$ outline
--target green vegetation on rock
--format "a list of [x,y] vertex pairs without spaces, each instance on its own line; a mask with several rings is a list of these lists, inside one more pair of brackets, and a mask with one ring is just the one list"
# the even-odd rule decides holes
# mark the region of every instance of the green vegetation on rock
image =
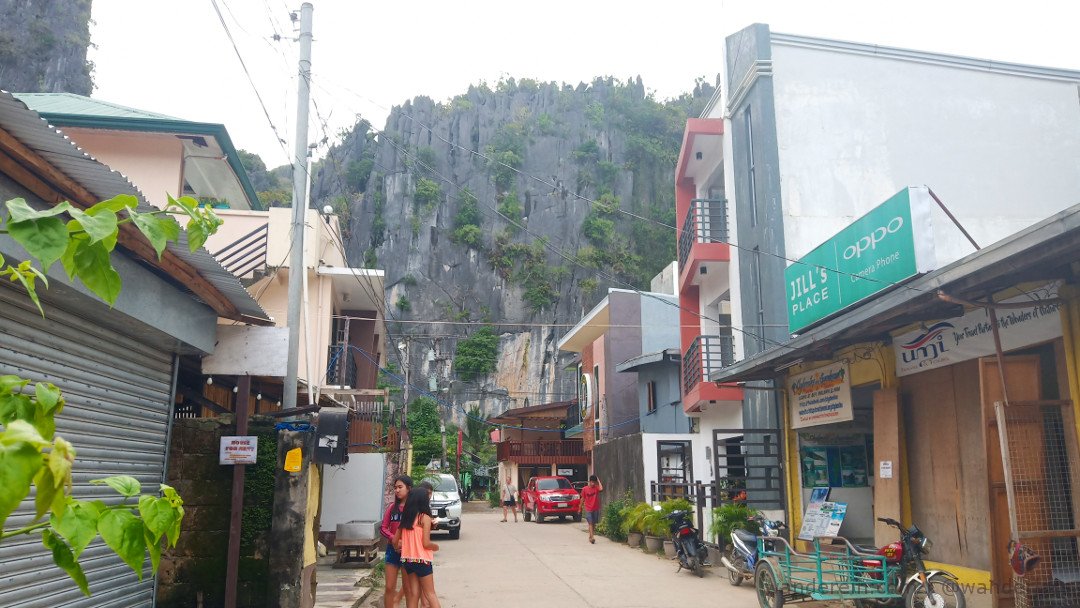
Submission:
[[491,328],[484,327],[469,337],[461,340],[457,344],[453,364],[453,368],[463,380],[470,381],[482,375],[495,371],[498,352],[499,338]]

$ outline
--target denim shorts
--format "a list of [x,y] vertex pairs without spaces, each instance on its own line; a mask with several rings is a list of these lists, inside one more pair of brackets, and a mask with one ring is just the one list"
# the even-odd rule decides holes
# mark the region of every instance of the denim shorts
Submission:
[[402,566],[405,573],[421,578],[433,575],[433,567],[431,563],[421,562],[404,562]]
[[401,567],[401,560],[400,553],[394,548],[392,544],[388,544],[385,551],[384,561],[386,565]]
[[600,511],[586,511],[585,516],[586,522],[596,525],[599,523],[600,517]]

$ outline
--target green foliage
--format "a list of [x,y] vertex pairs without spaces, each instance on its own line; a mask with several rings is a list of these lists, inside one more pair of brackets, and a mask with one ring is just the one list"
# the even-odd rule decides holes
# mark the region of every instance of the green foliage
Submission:
[[600,102],[591,102],[586,106],[585,115],[589,123],[597,127],[603,126],[605,118],[605,108]]
[[582,231],[586,238],[598,247],[607,247],[611,242],[615,233],[615,224],[614,220],[591,213],[590,213],[582,223]]
[[732,532],[737,529],[743,529],[756,534],[761,530],[758,522],[752,519],[759,512],[743,503],[736,502],[725,504],[712,510],[712,523],[709,531],[711,536],[722,546],[728,543]]
[[627,507],[632,506],[634,502],[631,494],[628,490],[624,496],[614,499],[603,506],[601,514],[601,519],[597,527],[597,532],[602,535],[607,537],[614,541],[621,542],[626,540],[626,534],[623,529],[623,514]]
[[271,189],[273,190],[257,191],[256,193],[259,200],[265,207],[290,207],[292,202],[292,190],[283,188]]
[[488,489],[486,496],[488,503],[491,508],[498,508],[501,504],[501,498],[500,491],[497,486],[493,486]]
[[407,274],[402,277],[401,282],[404,286],[411,287],[416,286],[418,282],[416,278],[410,274]]
[[479,226],[470,224],[461,227],[455,230],[451,236],[451,240],[456,243],[465,245],[473,249],[480,249],[482,242],[483,234]]
[[384,211],[386,202],[384,177],[380,175],[374,175],[374,185],[372,193],[372,220],[370,242],[371,248],[376,249],[383,244],[385,238],[386,224],[384,216]]
[[438,206],[442,196],[442,192],[438,182],[422,177],[417,180],[414,192],[413,200],[420,208],[425,215]]
[[455,228],[461,228],[467,226],[475,226],[479,227],[482,217],[476,196],[467,188],[462,188],[460,196],[460,204],[457,212],[454,218],[454,224]]
[[250,548],[272,528],[273,501],[277,458],[277,436],[273,431],[258,433],[256,465],[247,465],[244,483],[244,506],[241,517],[241,545]]
[[421,219],[418,215],[414,215],[409,218],[411,234],[412,234],[413,238],[418,238],[420,233],[421,223]]
[[504,192],[512,186],[517,172],[523,162],[527,138],[526,126],[521,122],[507,122],[496,133],[492,141],[485,149],[485,154],[488,158],[488,169],[494,179],[496,187],[499,192]]
[[574,149],[571,155],[576,162],[587,165],[599,162],[600,158],[600,152],[599,147],[594,139],[587,139],[580,145]]
[[665,519],[662,511],[651,510],[643,516],[642,525],[642,530],[645,535],[656,537],[664,537],[669,533],[670,527],[669,521]]
[[453,367],[463,380],[470,381],[478,377],[495,371],[498,352],[499,337],[488,327],[484,327],[469,337],[459,341],[456,346]]
[[[142,565],[148,555],[156,576],[163,545],[176,547],[184,514],[183,501],[173,488],[161,483],[158,494],[143,494],[140,482],[131,476],[115,476],[90,482],[110,487],[121,499],[111,506],[101,501],[83,501],[72,498],[72,467],[77,453],[74,446],[56,434],[55,416],[63,410],[65,400],[58,387],[41,381],[30,388],[31,381],[10,374],[0,378],[0,540],[37,533],[58,567],[68,574],[86,596],[91,594],[78,557],[97,536],[142,578]],[[66,201],[40,211],[19,198],[6,201],[7,216],[0,233],[6,233],[26,250],[32,259],[11,267],[0,256],[0,275],[22,284],[32,302],[44,316],[36,289],[38,279],[48,288],[45,272],[54,262],[61,262],[70,279],[76,278],[111,306],[121,290],[120,277],[112,265],[111,253],[117,242],[120,224],[131,223],[141,232],[160,257],[168,242],[178,240],[180,228],[167,212],[188,215],[187,234],[193,252],[222,224],[213,211],[189,197],[171,199],[164,211],[139,213],[135,196],[121,195],[81,210]],[[21,528],[9,530],[3,527],[15,509],[34,487],[35,517]]]
[[418,149],[416,153],[416,158],[421,172],[429,175],[434,174],[437,166],[437,157],[433,148],[424,146]]
[[606,160],[602,160],[598,162],[595,170],[598,186],[603,189],[611,189],[615,187],[615,183],[620,169],[616,164]]
[[548,113],[542,113],[537,118],[536,125],[536,129],[539,134],[547,136],[556,134],[555,121]]
[[364,192],[374,167],[374,159],[370,156],[360,158],[350,161],[345,172],[345,185],[350,192]]
[[439,405],[434,399],[427,397],[421,397],[411,402],[408,409],[407,426],[413,448],[413,468],[410,473],[417,481],[424,476],[425,467],[432,458],[438,458],[442,455],[440,424]]
[[399,296],[399,297],[395,303],[397,309],[402,312],[407,312],[411,311],[411,303],[407,297],[403,294]]
[[640,533],[644,533],[644,522],[647,515],[652,511],[652,507],[646,502],[629,503],[620,513],[622,520],[622,530],[624,534],[628,534],[632,532]]
[[376,251],[373,247],[370,247],[364,251],[364,268],[375,268],[378,264],[378,259]]
[[514,223],[521,223],[523,210],[515,190],[511,189],[504,195],[502,200],[498,206],[498,211],[510,221]]
[[591,297],[595,293],[599,286],[598,280],[593,277],[588,277],[579,281],[578,286],[579,290],[587,297]]

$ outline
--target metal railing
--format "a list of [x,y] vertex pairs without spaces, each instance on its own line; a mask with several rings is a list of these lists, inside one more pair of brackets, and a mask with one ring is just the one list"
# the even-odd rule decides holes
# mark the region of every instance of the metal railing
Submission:
[[217,251],[213,255],[226,270],[238,278],[243,278],[266,264],[268,233],[268,223],[264,223],[258,227]]
[[525,457],[530,458],[585,457],[583,441],[578,440],[554,440],[520,441],[509,440],[497,443],[497,458],[501,461]]
[[678,239],[679,259],[679,268],[684,268],[693,244],[698,243],[728,242],[728,227],[726,199],[692,199]]
[[328,348],[328,359],[331,363],[328,365],[326,377],[328,386],[351,387],[357,387],[357,365],[354,357],[348,355],[346,350],[340,345],[335,345]]
[[732,336],[698,336],[693,342],[686,352],[683,358],[683,373],[684,393],[691,391],[696,385],[702,382],[708,382],[710,374],[734,363],[734,344]]

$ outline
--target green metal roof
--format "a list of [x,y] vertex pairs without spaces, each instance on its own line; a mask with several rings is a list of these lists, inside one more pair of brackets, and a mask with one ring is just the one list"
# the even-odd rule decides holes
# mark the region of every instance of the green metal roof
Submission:
[[75,127],[161,133],[175,133],[201,135],[213,137],[226,155],[227,162],[237,177],[248,199],[252,209],[262,210],[263,208],[224,124],[193,122],[70,93],[19,93],[13,95],[51,124],[58,127]]

